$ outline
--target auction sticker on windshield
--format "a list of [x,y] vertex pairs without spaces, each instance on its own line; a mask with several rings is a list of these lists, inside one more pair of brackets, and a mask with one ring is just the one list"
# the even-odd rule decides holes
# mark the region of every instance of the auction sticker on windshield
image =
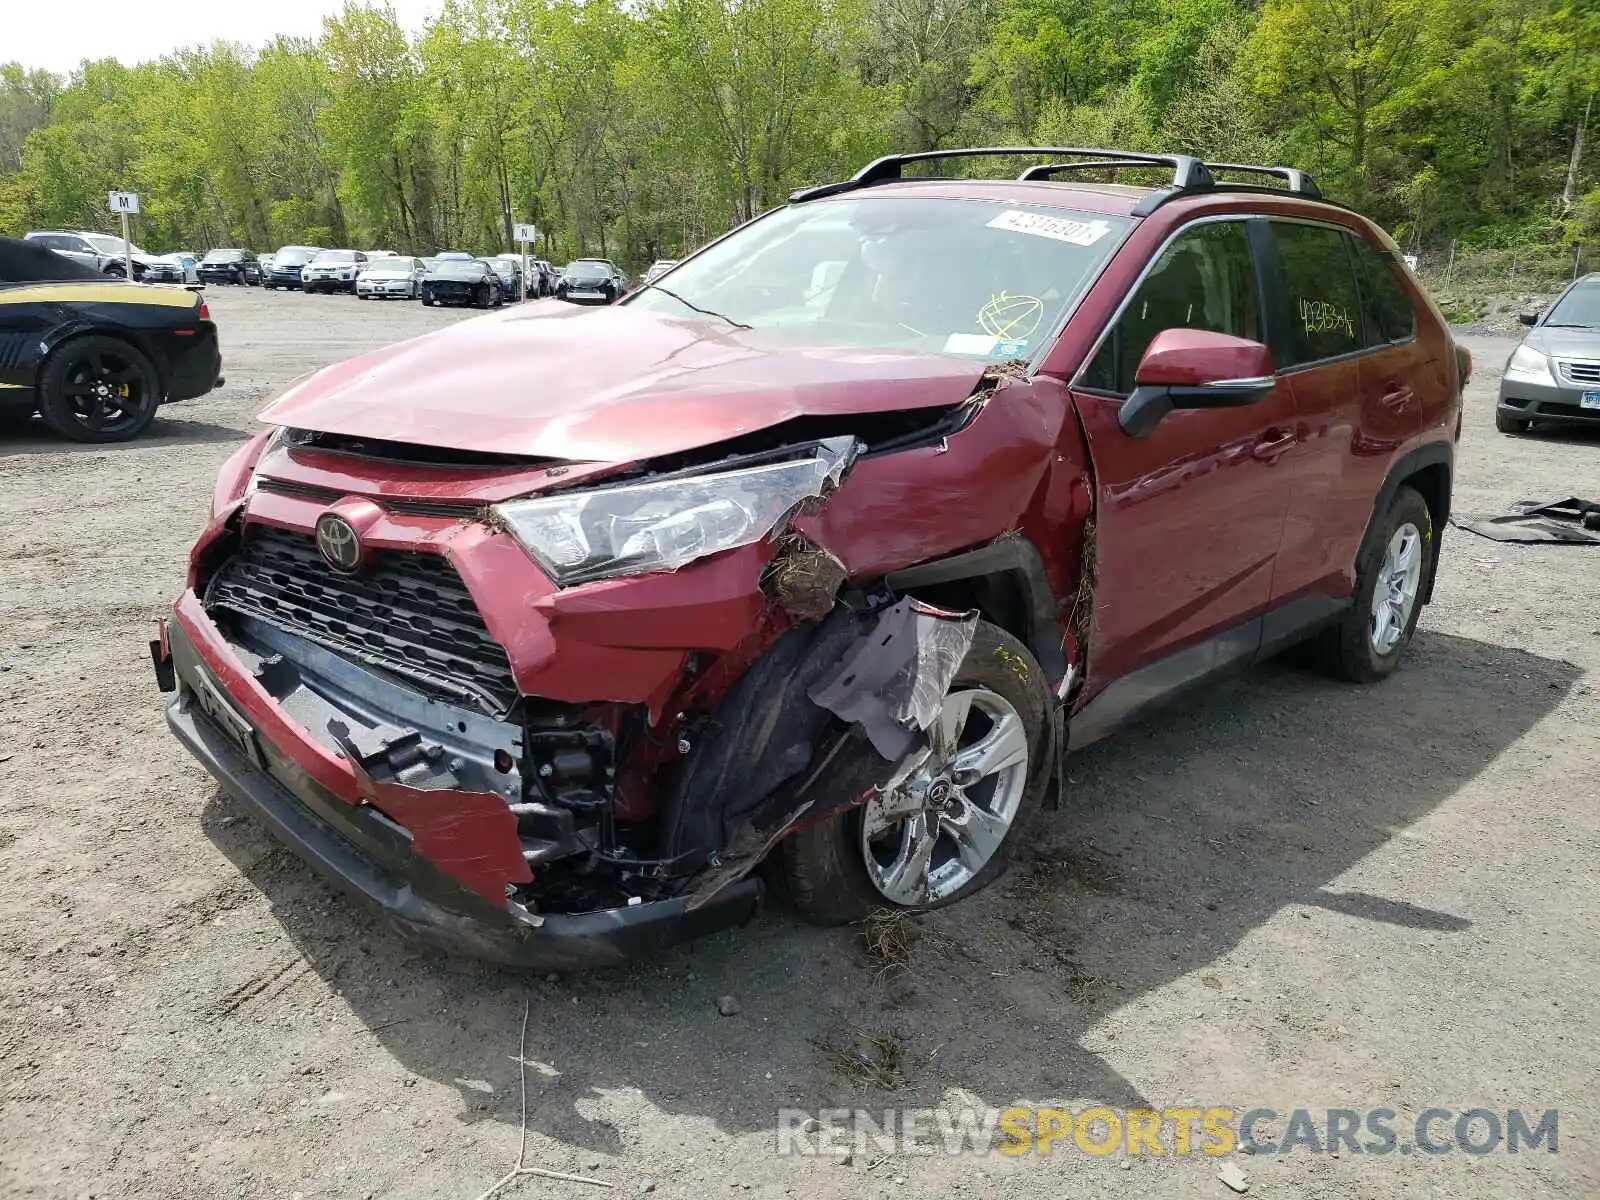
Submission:
[[990,227],[1047,238],[1081,246],[1090,246],[1107,236],[1112,230],[1110,223],[1099,219],[1086,221],[1019,210],[1006,210],[986,223]]

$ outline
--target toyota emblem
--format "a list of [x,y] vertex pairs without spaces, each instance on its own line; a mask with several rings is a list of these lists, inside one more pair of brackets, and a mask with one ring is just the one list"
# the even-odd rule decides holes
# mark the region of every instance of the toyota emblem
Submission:
[[362,559],[362,547],[357,532],[347,519],[336,513],[326,513],[319,518],[316,527],[316,543],[318,551],[331,569],[342,574],[353,574],[358,570]]

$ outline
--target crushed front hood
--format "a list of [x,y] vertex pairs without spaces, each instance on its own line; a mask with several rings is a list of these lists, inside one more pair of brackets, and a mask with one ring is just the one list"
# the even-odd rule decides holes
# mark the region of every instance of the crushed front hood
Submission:
[[799,345],[772,335],[674,319],[625,307],[582,309],[551,300],[468,321],[325,368],[286,392],[261,415],[266,422],[328,433],[463,450],[581,461],[624,462],[669,454],[734,438],[796,417],[905,410],[958,404],[976,388],[986,364],[932,353]]

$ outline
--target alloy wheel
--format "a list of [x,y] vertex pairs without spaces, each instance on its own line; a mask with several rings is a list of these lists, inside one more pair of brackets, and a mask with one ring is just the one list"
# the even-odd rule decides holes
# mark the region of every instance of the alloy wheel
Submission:
[[1374,582],[1369,633],[1372,648],[1381,657],[1393,651],[1405,635],[1418,595],[1423,563],[1422,534],[1415,524],[1407,522],[1396,529],[1389,542]]
[[883,898],[897,905],[914,906],[939,902],[967,886],[992,862],[1016,819],[1026,789],[1029,763],[1029,731],[1018,711],[998,693],[978,686],[948,693],[931,733],[932,744],[901,764],[891,786],[880,791],[861,811],[860,846],[869,879]]
[[102,348],[92,350],[69,363],[63,375],[62,394],[70,403],[73,420],[86,430],[101,437],[112,437],[139,424],[153,399],[150,394],[152,383],[142,365],[131,357],[115,350]]

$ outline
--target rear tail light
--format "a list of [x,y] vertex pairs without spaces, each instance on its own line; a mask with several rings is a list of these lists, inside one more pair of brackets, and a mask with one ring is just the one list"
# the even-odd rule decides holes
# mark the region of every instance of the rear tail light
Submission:
[[198,315],[198,319],[203,321],[210,319],[210,315],[208,305],[203,299],[199,306]]

